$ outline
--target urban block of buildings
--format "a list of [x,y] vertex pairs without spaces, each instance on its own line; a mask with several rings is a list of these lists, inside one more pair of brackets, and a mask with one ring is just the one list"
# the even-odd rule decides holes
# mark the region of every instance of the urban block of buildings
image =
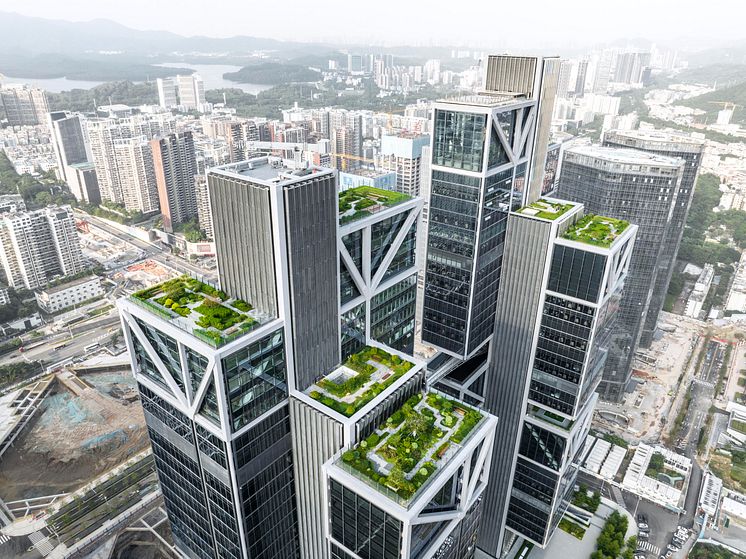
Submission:
[[37,303],[42,310],[48,313],[55,313],[80,304],[103,296],[106,293],[101,285],[101,279],[97,276],[89,276],[81,278],[36,291],[35,296]]

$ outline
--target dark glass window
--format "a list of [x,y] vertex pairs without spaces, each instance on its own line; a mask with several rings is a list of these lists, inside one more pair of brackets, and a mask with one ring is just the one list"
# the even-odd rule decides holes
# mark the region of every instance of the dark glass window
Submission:
[[181,437],[191,443],[195,442],[194,441],[192,430],[192,422],[187,416],[142,384],[138,384],[141,402],[144,411],[155,417]]
[[562,463],[563,454],[566,442],[564,439],[549,431],[541,428],[529,422],[524,422],[519,450],[520,454],[527,458],[558,471]]
[[287,406],[284,406],[264,419],[233,440],[233,444],[237,469],[241,468],[250,462],[262,453],[280,441],[290,433],[290,420]]
[[190,381],[193,392],[196,393],[204,375],[208,364],[208,358],[188,347],[185,347],[187,359],[187,363]]
[[552,261],[548,284],[548,289],[563,294],[593,302],[597,302],[602,285],[606,261],[606,257],[600,254],[560,245],[556,245],[552,257]]
[[223,372],[228,396],[229,410],[233,431],[238,430],[284,400],[287,394],[285,355],[282,330],[280,329],[253,343],[222,360]]
[[417,274],[413,274],[373,297],[371,301],[371,337],[387,346],[412,355],[414,348],[414,335],[416,308]]
[[485,140],[485,132],[487,120],[486,115],[439,110],[435,111],[435,123],[433,164],[472,171],[481,171]]
[[152,327],[136,317],[135,321],[142,330],[146,338],[164,364],[166,368],[179,388],[184,391],[184,383],[182,375],[178,346],[176,340]]
[[344,361],[351,355],[361,350],[366,345],[366,336],[365,332],[366,324],[366,304],[363,303],[351,309],[342,315],[340,327],[341,333],[341,339],[342,361]]

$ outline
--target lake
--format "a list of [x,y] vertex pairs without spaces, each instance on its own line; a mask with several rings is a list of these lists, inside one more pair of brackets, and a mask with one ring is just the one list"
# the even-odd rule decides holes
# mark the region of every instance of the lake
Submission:
[[[156,66],[176,68],[188,68],[199,74],[205,83],[205,90],[227,88],[236,88],[255,95],[260,92],[271,88],[271,85],[259,84],[241,84],[227,80],[222,77],[223,73],[238,71],[241,66],[229,65],[220,65],[173,63],[163,63]],[[75,89],[90,89],[105,82],[100,81],[72,80],[64,77],[44,79],[17,77],[3,75],[3,83],[26,83],[53,93]]]

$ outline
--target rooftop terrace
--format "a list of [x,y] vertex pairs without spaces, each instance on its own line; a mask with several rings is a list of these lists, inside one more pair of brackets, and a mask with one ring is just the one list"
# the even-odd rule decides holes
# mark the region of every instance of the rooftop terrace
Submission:
[[570,203],[563,203],[546,199],[541,199],[519,209],[516,213],[553,221],[561,216],[577,205]]
[[588,214],[580,219],[564,233],[563,238],[605,248],[610,247],[613,243],[627,228],[630,224],[626,221],[614,218],[607,217]]
[[350,417],[385,390],[414,366],[411,362],[407,361],[380,348],[366,346],[363,350],[349,357],[347,361],[308,389],[309,396],[346,417]]
[[408,195],[401,193],[377,188],[370,186],[361,186],[343,191],[339,195],[339,212],[340,224],[348,223],[379,212],[385,209],[402,203],[411,199]]
[[225,174],[242,177],[264,185],[289,183],[323,172],[329,172],[329,169],[313,166],[306,167],[304,163],[298,165],[293,161],[271,156],[266,156],[212,168],[211,172],[219,174]]
[[471,434],[484,418],[482,413],[464,404],[434,392],[416,394],[386,420],[378,430],[337,459],[336,465],[354,475],[384,495],[403,506],[407,506],[435,473],[446,464],[463,446]]
[[140,291],[133,294],[129,299],[143,308],[175,325],[216,348],[226,344],[242,336],[264,322],[268,317],[256,310],[248,303],[242,300],[230,297],[223,291],[188,276],[182,276]]

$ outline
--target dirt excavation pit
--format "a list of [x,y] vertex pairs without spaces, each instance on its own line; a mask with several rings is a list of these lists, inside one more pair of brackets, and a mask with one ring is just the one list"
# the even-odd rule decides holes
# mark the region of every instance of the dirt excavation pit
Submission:
[[141,407],[134,395],[134,381],[128,371],[124,373],[100,373],[81,375],[83,389],[78,379],[73,379],[76,395],[66,386],[71,380],[69,375],[64,383],[58,378],[53,392],[46,397],[42,407],[30,424],[0,460],[0,498],[9,501],[72,491],[147,447],[148,441]]

